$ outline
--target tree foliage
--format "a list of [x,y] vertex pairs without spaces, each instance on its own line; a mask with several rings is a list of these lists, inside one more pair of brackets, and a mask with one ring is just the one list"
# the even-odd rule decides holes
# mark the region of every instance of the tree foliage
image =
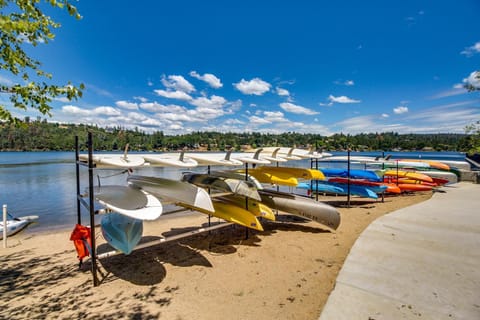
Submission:
[[[0,70],[10,74],[14,79],[10,84],[0,84],[0,93],[9,95],[9,99],[13,107],[25,110],[29,108],[35,108],[43,114],[50,114],[50,103],[54,97],[65,97],[70,100],[82,97],[83,83],[77,87],[73,86],[70,82],[65,85],[56,85],[49,82],[53,76],[41,69],[41,62],[31,57],[26,53],[25,48],[30,45],[35,47],[39,44],[48,42],[54,38],[52,30],[61,26],[41,11],[40,0],[0,0]],[[78,19],[82,18],[76,8],[66,0],[48,0],[47,3],[54,7],[67,10],[70,15]],[[14,118],[6,106],[0,104],[0,119],[15,123],[18,119]]]
[[329,150],[344,150],[348,148],[359,151],[416,150],[457,151],[470,151],[473,135],[463,134],[399,134],[394,132],[374,133],[352,135],[336,134],[327,137],[316,134],[304,134],[292,132],[277,134],[271,134],[254,132],[244,133],[194,132],[188,134],[173,136],[167,136],[162,132],[146,133],[139,130],[126,130],[120,127],[110,128],[101,128],[94,126],[68,124],[48,123],[46,119],[38,118],[32,121],[28,116],[24,120],[25,126],[16,126],[11,123],[0,123],[0,150],[5,151],[19,150],[24,151],[43,150],[69,151],[74,149],[75,136],[78,136],[84,149],[87,132],[94,132],[94,150],[123,150],[126,144],[130,145],[130,150],[139,151],[161,151],[176,150],[221,151],[229,149],[233,149],[238,151],[248,147],[253,148],[272,146],[278,146],[306,148],[312,146],[318,149]]
[[[476,153],[480,153],[480,120],[465,127],[465,131],[469,136],[469,147],[467,152],[472,154]],[[466,79],[464,87],[470,92],[475,91],[480,91],[480,71],[473,71],[470,76]]]

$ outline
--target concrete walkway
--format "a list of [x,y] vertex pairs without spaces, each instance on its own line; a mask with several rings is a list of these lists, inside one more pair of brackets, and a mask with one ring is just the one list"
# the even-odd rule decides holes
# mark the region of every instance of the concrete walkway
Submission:
[[422,203],[395,211],[376,220],[364,231],[354,245],[337,279],[335,288],[329,297],[320,317],[321,320],[362,319],[366,320],[395,319],[480,319],[480,185],[463,182],[441,189],[446,192],[435,193],[431,199]]

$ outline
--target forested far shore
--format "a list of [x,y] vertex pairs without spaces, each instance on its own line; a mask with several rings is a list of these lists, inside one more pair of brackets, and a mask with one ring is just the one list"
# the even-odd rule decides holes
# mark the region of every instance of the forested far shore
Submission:
[[79,137],[81,149],[86,151],[86,144],[87,132],[92,132],[94,137],[94,149],[108,151],[123,150],[128,143],[131,151],[161,151],[184,150],[213,151],[232,149],[237,151],[254,148],[270,146],[295,146],[299,148],[305,148],[312,146],[324,150],[344,150],[348,148],[358,151],[391,150],[406,151],[449,151],[468,152],[472,150],[475,139],[473,135],[445,133],[433,134],[401,134],[393,132],[371,133],[350,135],[341,133],[328,136],[314,134],[290,132],[278,134],[251,132],[240,133],[202,132],[194,132],[178,135],[166,135],[161,131],[147,133],[137,129],[129,130],[117,127],[109,128],[101,128],[96,126],[68,124],[49,123],[44,119],[15,125],[6,123],[0,123],[0,151],[70,151],[75,149],[75,136]]

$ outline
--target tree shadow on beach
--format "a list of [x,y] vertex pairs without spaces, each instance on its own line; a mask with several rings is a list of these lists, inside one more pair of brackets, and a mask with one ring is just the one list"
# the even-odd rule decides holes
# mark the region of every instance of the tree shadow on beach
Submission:
[[[0,272],[0,319],[71,319],[75,318],[90,319],[117,319],[121,318],[134,319],[159,319],[160,313],[159,308],[170,304],[172,297],[171,292],[152,286],[147,293],[137,293],[133,301],[129,301],[129,308],[124,307],[125,299],[129,294],[120,290],[115,296],[102,295],[94,286],[89,273],[83,268],[79,270],[75,259],[64,259],[70,255],[75,256],[75,250],[68,250],[47,255],[38,255],[32,250],[25,250],[2,256],[2,268]],[[154,305],[154,313],[148,311],[150,303]]]
[[330,233],[331,231],[326,227],[321,224],[315,224],[315,226],[307,225],[312,221],[308,219],[300,216],[288,214],[277,214],[276,217],[276,221],[272,221],[264,220],[263,226],[265,231],[261,234],[266,235],[272,234],[278,231],[298,232],[309,233]]
[[[64,264],[60,256],[68,251],[62,252],[57,255],[47,256],[36,256],[29,250],[17,252],[2,257],[2,268],[0,271],[0,295],[3,301],[7,301],[20,295],[30,294],[32,287],[32,282],[42,287],[47,287],[67,283],[71,273],[75,271],[77,265],[70,265]],[[40,273],[34,271],[40,268],[45,271]]]
[[[163,264],[168,263],[175,266],[186,267],[197,266],[212,267],[211,263],[199,252],[193,248],[178,242],[158,243],[161,238],[154,236],[144,236],[141,240],[140,244],[145,244],[155,241],[157,244],[144,248],[135,250],[129,255],[120,254],[112,257],[102,258],[100,261],[107,274],[103,278],[103,282],[108,281],[109,275],[111,274],[118,278],[132,283],[138,285],[151,285],[160,283],[166,276],[167,272]],[[98,247],[99,252],[107,252],[113,249],[107,244],[103,244]]]
[[356,207],[369,206],[374,206],[382,203],[382,199],[373,200],[375,199],[370,199],[364,198],[366,199],[354,199],[349,202],[345,199],[346,200],[329,200],[321,201],[324,203],[332,206],[338,208],[348,208],[349,206],[352,208]]

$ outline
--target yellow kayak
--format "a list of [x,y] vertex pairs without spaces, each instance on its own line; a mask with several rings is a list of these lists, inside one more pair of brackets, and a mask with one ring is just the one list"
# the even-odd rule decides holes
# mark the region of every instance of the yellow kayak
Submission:
[[195,207],[182,203],[178,203],[180,206],[194,210],[217,218],[253,229],[263,231],[263,227],[254,214],[234,204],[220,201],[212,201],[214,209],[214,212],[210,212],[201,208]]
[[221,219],[241,225],[256,230],[263,231],[263,227],[255,216],[250,212],[234,204],[220,201],[213,201],[215,211],[212,215]]
[[[248,199],[248,211],[257,217],[262,217],[269,220],[275,221],[275,215],[271,208],[259,201],[256,201],[252,199]],[[217,198],[225,202],[234,204],[239,207],[245,208],[247,202],[244,197],[240,197],[233,195],[229,195],[227,196]]]
[[[254,169],[250,169],[249,168],[248,173],[255,178],[261,183],[275,184],[278,185],[291,186],[293,187],[298,185],[298,179],[288,174],[283,174],[279,175],[279,174],[268,173],[260,170]],[[244,170],[241,171],[245,172]]]
[[[267,183],[288,186],[293,186],[293,187],[298,185],[298,179],[315,180],[325,180],[325,176],[322,172],[318,170],[301,168],[285,167],[275,167],[263,166],[252,169],[249,169],[248,173],[257,179],[260,183]],[[245,170],[241,170],[241,172],[245,172]]]
[[302,168],[290,167],[279,167],[263,166],[255,169],[263,172],[272,174],[280,176],[292,176],[298,179],[315,180],[325,180],[325,176],[321,171],[313,169]]

